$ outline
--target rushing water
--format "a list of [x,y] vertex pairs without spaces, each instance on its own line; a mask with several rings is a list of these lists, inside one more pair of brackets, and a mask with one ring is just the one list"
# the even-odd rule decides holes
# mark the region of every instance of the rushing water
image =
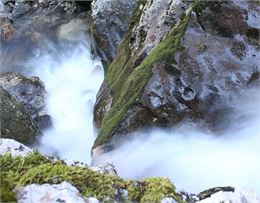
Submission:
[[40,150],[46,154],[50,154],[55,153],[62,158],[71,159],[79,161],[90,162],[90,150],[93,144],[95,137],[95,131],[92,124],[93,116],[93,107],[95,102],[96,94],[103,80],[103,73],[100,62],[91,58],[90,45],[87,41],[83,41],[66,51],[62,51],[58,57],[47,54],[37,59],[37,72],[40,77],[45,83],[48,93],[48,110],[53,119],[53,128],[47,131],[42,138]]
[[[260,145],[259,141],[260,131],[260,94],[259,89],[252,89],[239,95],[232,105],[237,108],[236,112],[230,116],[233,124],[230,129],[218,136],[203,132],[190,123],[186,123],[177,128],[166,131],[161,129],[154,129],[147,132],[137,132],[139,138],[125,144],[118,149],[103,156],[101,162],[111,161],[116,167],[120,175],[126,178],[141,178],[149,176],[165,176],[171,178],[173,182],[190,192],[197,192],[214,186],[229,185],[249,188],[260,192],[260,179],[259,175],[260,167]],[[40,151],[49,155],[55,155],[65,158],[90,163],[90,153],[92,145],[97,134],[92,124],[93,116],[93,108],[98,90],[103,80],[103,72],[99,59],[91,57],[91,40],[80,35],[74,36],[74,32],[60,35],[73,38],[60,40],[56,45],[46,38],[43,47],[32,49],[32,54],[24,60],[16,62],[22,67],[27,67],[26,71],[18,69],[29,76],[36,75],[44,82],[48,93],[48,110],[53,120],[53,128],[45,132],[41,140]],[[2,51],[1,63],[15,63],[15,59],[7,59],[9,55]],[[26,47],[20,46],[19,49],[26,52]],[[71,30],[67,26],[65,30]],[[75,21],[72,25],[75,27]]]
[[189,123],[184,123],[180,126],[170,130],[154,129],[147,132],[137,132],[138,138],[114,151],[104,155],[103,160],[112,162],[118,170],[120,175],[126,178],[137,178],[155,176],[165,176],[170,178],[174,183],[188,191],[198,192],[214,186],[225,186],[229,185],[250,190],[257,190],[260,194],[260,101],[260,93],[259,89],[253,89],[245,92],[238,96],[233,104],[236,111],[229,117],[233,120],[232,125],[227,131],[216,135],[208,132],[204,132],[193,124]]

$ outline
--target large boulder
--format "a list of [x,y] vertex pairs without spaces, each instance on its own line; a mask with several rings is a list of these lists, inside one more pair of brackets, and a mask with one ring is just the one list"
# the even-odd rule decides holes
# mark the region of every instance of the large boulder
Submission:
[[[111,150],[128,138],[127,134],[137,129],[150,126],[170,127],[177,124],[181,121],[186,120],[201,123],[210,130],[217,131],[227,127],[224,119],[232,109],[229,104],[234,94],[253,85],[260,85],[255,81],[259,80],[259,30],[260,25],[256,15],[258,7],[256,2],[246,2],[242,5],[236,1],[198,1],[191,3],[155,0],[146,2],[140,1],[144,5],[139,7],[133,17],[135,21],[125,35],[119,47],[117,56],[109,67],[105,79],[97,96],[97,101],[95,106],[94,119],[96,126],[101,129],[94,145],[94,155]],[[165,23],[159,23],[154,19],[165,19]],[[149,29],[155,29],[152,33]],[[156,32],[156,27],[160,31]],[[163,7],[164,3],[168,5]]]
[[0,121],[1,131],[1,137],[4,138],[8,138],[13,139],[20,142],[24,144],[30,145],[35,143],[39,134],[39,130],[36,124],[32,121],[31,117],[25,108],[23,104],[9,94],[5,89],[0,86],[0,112],[1,117]]
[[111,62],[115,58],[117,51],[118,46],[124,35],[128,29],[131,18],[137,5],[137,0],[126,1],[118,0],[95,0],[92,4],[92,32],[99,48],[101,57],[109,62]]
[[22,75],[18,73],[12,72],[5,73],[0,73],[0,86],[1,86],[19,101],[24,104],[27,111],[31,116],[33,120],[41,130],[45,129],[51,125],[51,119],[47,112],[46,101],[46,92],[44,84],[38,77],[27,78]]

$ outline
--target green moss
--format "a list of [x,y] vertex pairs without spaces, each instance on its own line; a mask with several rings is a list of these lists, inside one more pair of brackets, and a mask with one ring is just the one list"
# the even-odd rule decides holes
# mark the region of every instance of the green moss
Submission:
[[12,186],[10,185],[9,181],[5,180],[7,179],[2,179],[2,178],[1,176],[0,189],[0,202],[16,202],[16,199],[15,194],[12,190]]
[[[135,67],[133,61],[135,57],[132,54],[130,50],[129,45],[131,38],[131,31],[128,32],[120,45],[117,56],[110,66],[108,73],[105,79],[106,84],[110,88],[113,95],[113,105],[109,112],[107,112],[102,122],[100,133],[95,142],[93,148],[98,146],[110,140],[114,131],[125,115],[130,107],[134,105],[134,103],[138,101],[146,85],[151,77],[152,71],[152,67],[158,62],[164,63],[166,61],[169,63],[174,63],[174,55],[179,46],[181,38],[185,32],[189,17],[193,7],[198,5],[197,0],[185,15],[184,14],[180,20],[164,39],[141,63],[138,67]],[[141,11],[137,11],[136,16],[140,16]]]
[[155,178],[149,178],[144,181],[146,186],[145,188],[146,188],[145,192],[141,200],[142,203],[151,202],[160,202],[162,198],[166,197],[170,197],[174,198],[177,202],[183,202],[180,197],[176,193],[176,188],[172,184],[169,179]]
[[[8,154],[0,157],[1,169],[1,180],[9,180],[1,185],[1,197],[10,200],[14,197],[12,189],[17,186],[22,186],[34,183],[39,184],[49,183],[50,184],[58,184],[64,181],[68,182],[75,186],[80,192],[82,194],[87,197],[95,197],[103,202],[112,202],[114,199],[116,190],[125,189],[128,191],[128,202],[144,202],[148,201],[155,202],[159,201],[164,196],[174,197],[176,201],[181,202],[178,196],[175,192],[175,188],[168,179],[157,178],[147,179],[143,181],[126,181],[119,177],[100,173],[93,171],[86,167],[74,166],[67,166],[61,161],[51,161],[37,153],[33,153],[25,157],[19,157],[13,158]],[[154,192],[158,194],[151,194]]]
[[144,193],[144,183],[143,183],[139,181],[136,181],[131,180],[127,181],[128,189],[127,187],[128,191],[129,194],[128,195],[129,200],[133,201],[134,202],[140,202],[141,199]]
[[105,77],[106,76],[109,69],[109,65],[110,65],[108,61],[102,59],[101,62],[103,67],[104,73]]

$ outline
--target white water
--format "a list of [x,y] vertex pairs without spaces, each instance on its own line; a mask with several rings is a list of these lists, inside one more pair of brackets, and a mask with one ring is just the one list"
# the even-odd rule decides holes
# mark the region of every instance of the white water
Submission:
[[232,127],[226,132],[216,136],[209,133],[202,132],[193,125],[189,123],[183,124],[180,127],[167,131],[160,129],[153,130],[147,133],[138,132],[138,138],[133,141],[110,153],[103,156],[101,162],[109,161],[113,163],[122,177],[127,178],[138,178],[154,176],[162,176],[169,177],[174,183],[188,191],[198,192],[214,186],[226,186],[228,185],[246,189],[256,191],[260,194],[260,89],[245,92],[238,96],[233,104],[237,109],[231,116],[233,123]]
[[72,160],[83,161],[89,163],[91,159],[90,150],[93,144],[95,137],[95,130],[92,124],[93,116],[93,107],[95,102],[95,98],[103,79],[103,71],[99,60],[92,60],[90,52],[90,41],[80,41],[77,45],[73,46],[66,50],[55,50],[54,53],[59,52],[55,55],[44,53],[30,62],[32,64],[37,64],[37,70],[36,74],[44,81],[48,94],[48,110],[53,119],[53,128],[44,133],[39,150],[44,153],[51,155],[55,154],[63,158]]
[[[184,124],[178,128],[167,131],[155,129],[147,133],[138,132],[139,138],[127,143],[118,149],[102,157],[104,162],[109,161],[115,165],[120,175],[126,178],[141,178],[151,176],[165,176],[171,178],[175,184],[190,192],[196,192],[216,186],[227,185],[243,187],[260,192],[260,179],[259,175],[260,167],[260,137],[260,93],[259,89],[242,94],[233,105],[237,107],[237,112],[231,116],[233,123],[232,128],[218,137],[201,131],[190,124]],[[100,62],[91,58],[89,40],[83,39],[69,46],[64,45],[59,48],[49,45],[49,51],[36,51],[35,57],[24,66],[36,67],[31,75],[37,75],[44,81],[48,94],[48,110],[53,119],[54,128],[44,133],[39,150],[44,153],[51,155],[55,154],[63,158],[76,160],[90,163],[90,153],[96,134],[92,124],[93,116],[93,107],[97,92],[103,79],[103,73]]]
[[[149,132],[137,132],[139,138],[127,143],[118,149],[103,156],[101,162],[112,162],[122,177],[127,178],[140,178],[154,176],[162,176],[169,177],[174,183],[190,192],[198,192],[214,186],[225,186],[230,185],[260,192],[260,144],[259,140],[260,134],[260,89],[243,92],[232,105],[237,108],[235,113],[230,116],[233,121],[232,127],[226,132],[217,136],[208,133],[202,132],[193,125],[188,123],[169,131],[155,129]],[[44,54],[31,64],[37,63],[38,76],[45,82],[49,95],[49,111],[54,120],[54,128],[44,134],[40,150],[48,154],[55,152],[62,158],[71,159],[90,163],[90,151],[96,135],[92,125],[94,103],[96,94],[101,84],[103,77],[100,63],[91,59],[88,42],[80,43],[69,50],[61,51],[58,58],[48,54]]]

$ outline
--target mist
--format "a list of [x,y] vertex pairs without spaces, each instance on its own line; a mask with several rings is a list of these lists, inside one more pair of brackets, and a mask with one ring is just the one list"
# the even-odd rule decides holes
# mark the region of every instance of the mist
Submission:
[[[220,133],[214,134],[199,127],[193,123],[184,123],[172,129],[149,129],[145,131],[135,132],[135,139],[128,141],[117,149],[104,155],[97,161],[101,164],[110,163],[114,164],[119,175],[125,178],[132,178],[136,179],[154,176],[161,176],[170,178],[178,187],[194,193],[216,186],[231,186],[244,188],[260,192],[260,88],[256,89],[248,89],[235,96],[230,104],[234,109],[228,118],[229,128],[224,130]],[[1,54],[5,60],[0,60],[0,64],[4,64],[5,70],[11,70],[19,64],[19,71],[28,76],[37,76],[44,82],[47,92],[48,113],[52,117],[53,127],[43,133],[37,150],[47,155],[56,156],[66,159],[91,163],[91,149],[98,132],[93,126],[93,109],[97,93],[103,80],[103,72],[99,57],[91,55],[91,39],[85,35],[86,29],[77,31],[77,28],[82,28],[84,23],[78,21],[65,26],[74,26],[72,31],[66,27],[59,29],[59,41],[55,44],[46,38],[41,41],[41,47],[31,47],[29,55],[20,59],[20,53],[27,54],[22,43],[18,47],[9,45],[8,49],[0,49]],[[12,57],[12,47],[19,51],[16,59]],[[82,34],[75,37],[75,31]],[[6,68],[5,64],[11,66]]]
[[90,43],[87,41],[81,43],[60,54],[58,58],[51,55],[45,54],[41,57],[37,59],[37,70],[38,74],[45,84],[48,92],[48,111],[53,119],[53,128],[45,132],[41,140],[41,145],[39,149],[44,153],[50,155],[57,155],[61,158],[86,162],[90,162],[91,158],[90,150],[93,144],[95,137],[95,130],[92,124],[93,116],[93,107],[95,102],[96,94],[103,80],[103,71],[99,60],[96,60],[91,57],[90,48]]
[[260,195],[260,93],[259,89],[250,89],[236,96],[232,104],[234,111],[230,116],[231,122],[231,126],[224,132],[218,134],[214,134],[209,132],[205,133],[194,124],[190,123],[183,123],[179,126],[170,130],[156,129],[152,129],[147,132],[138,132],[134,133],[136,139],[122,146],[118,149],[114,151],[104,155],[100,158],[99,163],[109,162],[114,164],[120,176],[124,178],[140,178],[156,176],[168,177],[176,184],[178,188],[183,188],[187,191],[196,193],[215,186],[232,186],[250,190],[257,191]]
[[[220,133],[214,134],[199,127],[193,123],[183,123],[176,127],[168,130],[155,128],[134,133],[135,140],[127,141],[117,149],[104,155],[98,160],[99,164],[113,163],[119,175],[124,178],[139,179],[156,176],[168,177],[180,188],[190,192],[196,193],[214,186],[232,186],[260,192],[260,140],[260,89],[248,89],[235,96],[230,104],[234,108],[228,119],[229,127]],[[91,54],[90,39],[84,39],[69,45],[61,43],[58,48],[49,44],[49,50],[53,52],[41,52],[38,57],[33,58],[25,65],[29,67],[36,64],[37,68],[33,74],[38,76],[44,81],[48,94],[48,111],[53,120],[53,128],[43,133],[38,150],[45,154],[71,160],[80,161],[91,164],[91,149],[98,132],[93,126],[93,109],[97,93],[103,79],[103,72],[99,58],[93,58]]]

